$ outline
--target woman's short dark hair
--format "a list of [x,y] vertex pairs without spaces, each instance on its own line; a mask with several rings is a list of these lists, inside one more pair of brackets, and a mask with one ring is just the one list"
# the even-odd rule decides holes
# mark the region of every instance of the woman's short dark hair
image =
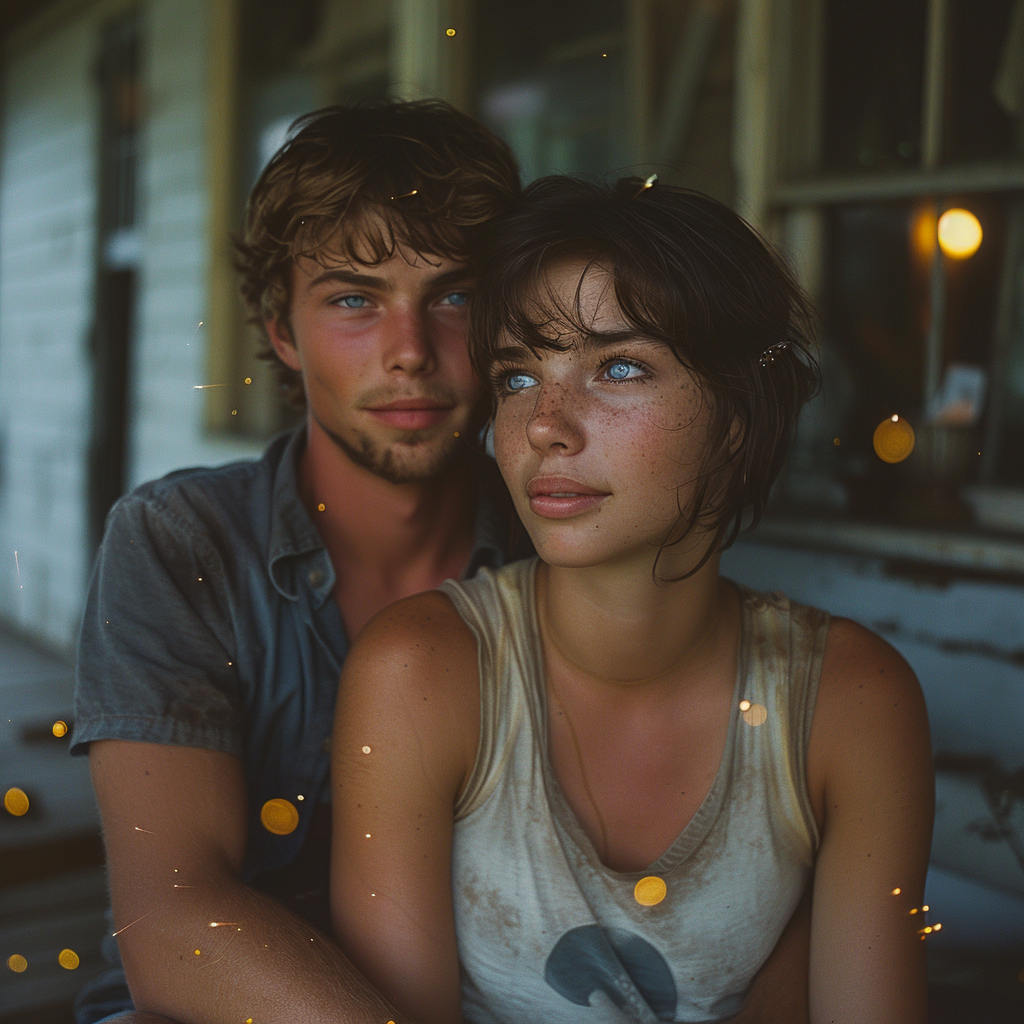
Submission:
[[[251,322],[262,329],[266,321],[283,320],[287,327],[291,293],[291,269],[297,257],[308,257],[325,264],[352,261],[372,266],[390,257],[400,245],[420,255],[440,256],[459,261],[470,259],[481,226],[506,211],[521,191],[516,161],[508,145],[477,121],[438,99],[409,102],[382,100],[355,105],[323,108],[298,118],[290,128],[287,141],[266,166],[248,197],[241,239],[236,240],[237,266],[242,276],[241,289]],[[292,401],[303,404],[302,378],[280,361],[266,337],[261,355],[275,364]]]
[[731,545],[745,521],[752,527],[759,521],[787,452],[800,409],[820,383],[814,353],[817,320],[813,308],[781,257],[754,229],[726,206],[703,193],[629,177],[612,187],[554,175],[528,185],[515,209],[494,225],[478,264],[479,277],[471,309],[470,352],[480,377],[490,380],[499,349],[520,342],[533,352],[566,347],[565,336],[593,334],[582,321],[578,288],[573,308],[563,308],[545,286],[544,273],[554,264],[572,260],[605,266],[612,272],[617,303],[630,325],[641,335],[663,342],[695,376],[710,407],[709,443],[698,471],[693,501],[665,542],[678,543],[698,523],[717,533],[706,557]]

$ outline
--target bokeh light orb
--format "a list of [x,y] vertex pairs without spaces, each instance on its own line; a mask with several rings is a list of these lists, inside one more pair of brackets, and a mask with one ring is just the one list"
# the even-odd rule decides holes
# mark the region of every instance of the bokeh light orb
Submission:
[[10,970],[16,973],[22,973],[27,969],[28,963],[25,957],[19,954],[12,954],[7,961],[7,965]]
[[58,721],[53,724],[52,729],[53,735],[58,738],[65,736],[68,730],[67,724],[63,721]]
[[653,906],[659,904],[665,897],[667,893],[667,887],[665,882],[662,878],[655,876],[646,876],[637,882],[634,889],[634,899],[643,906]]
[[894,414],[881,422],[876,428],[873,435],[873,447],[878,457],[885,462],[892,464],[901,462],[907,458],[913,450],[915,442],[915,435],[913,429],[905,419]]
[[27,794],[21,789],[16,787],[12,787],[5,792],[4,803],[5,809],[11,814],[15,816],[22,816],[28,812],[30,802]]
[[263,826],[270,832],[276,835],[287,835],[294,831],[299,822],[299,814],[297,808],[288,800],[281,798],[274,798],[266,802],[262,807],[260,816]]
[[945,254],[953,259],[968,259],[978,250],[983,238],[982,228],[976,216],[966,209],[955,208],[946,211],[939,218],[937,228],[939,244]]
[[66,947],[58,954],[58,962],[62,968],[69,970],[77,969],[80,963],[80,957],[72,950]]
[[748,709],[742,712],[742,716],[744,720],[749,726],[756,727],[762,726],[767,719],[767,710],[764,705],[755,703],[750,705]]

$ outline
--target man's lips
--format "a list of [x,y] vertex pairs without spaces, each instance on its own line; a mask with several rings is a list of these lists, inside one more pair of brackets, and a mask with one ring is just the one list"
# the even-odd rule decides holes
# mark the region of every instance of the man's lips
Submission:
[[538,477],[530,481],[527,486],[531,510],[536,514],[545,518],[569,518],[590,510],[600,505],[610,492],[599,490],[569,478],[557,477]]
[[446,418],[455,406],[435,399],[412,398],[395,400],[364,410],[378,421],[398,429],[407,430],[420,430],[436,426]]

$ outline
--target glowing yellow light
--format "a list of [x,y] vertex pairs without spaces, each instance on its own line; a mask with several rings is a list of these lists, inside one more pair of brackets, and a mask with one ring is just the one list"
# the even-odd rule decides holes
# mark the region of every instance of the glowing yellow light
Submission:
[[302,801],[304,801],[304,795],[300,794],[298,795],[297,796],[297,800],[301,802]]
[[838,446],[842,443],[841,442],[840,438],[837,437],[833,439],[833,444],[834,446]]
[[909,912],[910,915],[914,915],[918,913],[918,909],[916,908],[912,908]]
[[294,831],[299,822],[299,813],[291,802],[282,798],[276,798],[266,801],[261,810],[260,818],[263,825],[269,832],[278,835],[287,835]]
[[876,428],[873,435],[873,446],[876,453],[881,460],[891,464],[899,463],[907,458],[913,450],[915,442],[915,434],[909,423],[897,415],[893,416],[882,421]]
[[365,836],[367,838],[371,838],[371,834],[370,833],[366,833]]
[[9,813],[15,816],[22,816],[29,810],[29,798],[22,789],[15,787],[11,787],[6,793],[4,799],[4,806]]
[[244,381],[245,385],[250,385],[252,382],[250,377],[246,377]]
[[326,507],[324,503],[319,503],[317,507],[319,512],[324,512]]
[[921,909],[924,912],[928,912],[931,908],[927,905],[923,905]]
[[72,950],[66,947],[58,954],[58,962],[63,969],[70,970],[77,969],[80,963],[80,957]]
[[976,216],[964,209],[950,209],[942,214],[938,221],[937,231],[939,244],[943,252],[948,256],[955,259],[967,259],[977,251],[982,241],[983,235],[981,226]]
[[745,712],[749,710],[751,706],[751,702],[745,699],[740,702],[739,706],[740,712]]
[[457,438],[460,436],[460,433],[457,431],[454,432],[454,437]]
[[67,734],[68,729],[67,724],[63,721],[59,719],[52,727],[52,732],[55,737],[60,738]]
[[658,904],[665,898],[667,891],[667,886],[662,878],[655,876],[646,876],[637,882],[634,889],[634,899],[643,906],[653,906]]
[[757,727],[763,725],[767,718],[767,710],[764,705],[758,704],[752,704],[747,710],[742,713],[743,720],[750,726]]
[[446,31],[446,35],[450,38],[456,35],[456,28],[447,28]]
[[934,929],[930,926],[926,926],[922,931],[926,934],[931,934]]
[[368,745],[364,745],[361,749],[363,754],[367,754],[371,753],[372,748]]
[[201,951],[199,949],[195,949],[197,950],[194,950],[194,955],[198,955],[197,956],[201,955]]
[[901,888],[897,887],[892,890],[892,895],[897,896],[901,894]]
[[235,410],[231,410],[231,415],[233,416],[237,415],[237,409],[233,409]]
[[938,931],[942,929],[942,924],[940,923],[936,923],[933,927],[933,931]]
[[17,973],[23,973],[27,968],[28,964],[26,958],[19,954],[12,954],[7,961],[7,965],[10,970]]

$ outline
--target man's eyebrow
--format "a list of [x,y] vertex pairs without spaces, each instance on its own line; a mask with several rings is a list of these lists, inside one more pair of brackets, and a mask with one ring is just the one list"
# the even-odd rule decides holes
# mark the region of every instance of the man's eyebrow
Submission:
[[[387,292],[392,290],[392,284],[387,278],[336,268],[324,271],[310,282],[309,287],[312,288],[325,283],[345,284]],[[429,291],[440,291],[453,284],[468,282],[474,276],[470,267],[458,267],[439,274],[428,281],[426,286]]]

